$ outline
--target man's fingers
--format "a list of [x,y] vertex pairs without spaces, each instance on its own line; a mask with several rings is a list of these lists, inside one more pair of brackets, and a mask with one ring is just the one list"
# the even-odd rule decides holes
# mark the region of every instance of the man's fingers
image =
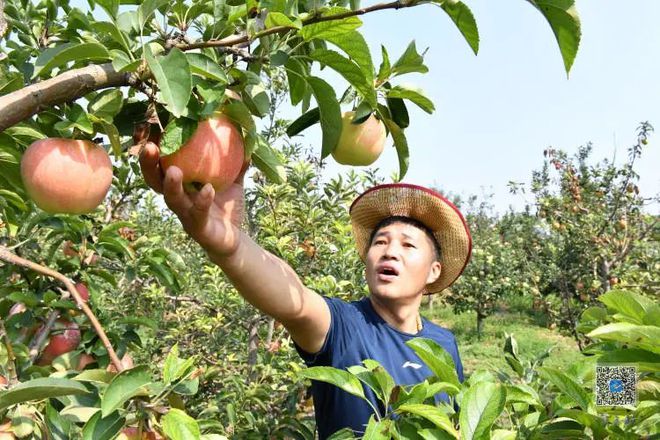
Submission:
[[188,195],[184,191],[182,183],[182,173],[180,169],[174,166],[168,168],[163,181],[163,194],[166,203],[178,216],[187,215],[187,211],[189,211],[193,204]]
[[153,142],[147,142],[142,150],[139,160],[144,179],[148,186],[149,186],[157,192],[162,193],[163,191],[163,174],[159,162],[159,149]]
[[192,213],[195,221],[199,221],[200,219],[204,219],[208,216],[208,212],[210,208],[214,201],[215,193],[214,189],[210,183],[206,183],[200,191],[190,196],[193,202],[193,208]]

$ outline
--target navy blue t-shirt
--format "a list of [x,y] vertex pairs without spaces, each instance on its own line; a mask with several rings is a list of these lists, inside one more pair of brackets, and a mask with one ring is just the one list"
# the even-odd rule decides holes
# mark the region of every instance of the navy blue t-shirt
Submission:
[[[400,331],[389,325],[375,312],[369,298],[349,303],[336,298],[325,298],[331,312],[331,324],[325,341],[320,351],[314,354],[306,353],[296,345],[297,350],[308,366],[330,366],[341,369],[356,365],[361,365],[363,360],[370,359],[378,361],[393,378],[397,385],[410,385],[422,382],[426,378],[432,375],[431,371],[405,342],[417,336],[432,339],[442,346],[452,356],[457,369],[459,380],[463,381],[463,369],[454,335],[450,331],[423,319],[423,329],[415,335]],[[312,381],[312,390],[318,431],[320,439],[324,439],[342,428],[349,427],[359,434],[363,433],[373,410],[365,401],[325,382]],[[366,395],[377,408],[378,401],[370,389],[364,386]],[[442,398],[447,399],[443,392]]]

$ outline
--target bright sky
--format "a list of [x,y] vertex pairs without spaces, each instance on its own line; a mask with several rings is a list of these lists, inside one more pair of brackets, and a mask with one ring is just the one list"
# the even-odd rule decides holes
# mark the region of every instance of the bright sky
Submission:
[[[594,143],[594,158],[616,158],[619,164],[627,158],[627,149],[636,139],[635,133],[640,121],[649,121],[660,130],[660,2],[653,0],[626,2],[607,0],[576,2],[582,23],[582,43],[568,80],[552,30],[541,14],[525,1],[465,0],[475,15],[481,38],[479,55],[475,56],[451,21],[440,8],[427,5],[396,11],[381,11],[363,16],[362,31],[370,45],[375,64],[380,62],[380,42],[387,47],[391,58],[397,58],[413,38],[419,50],[430,47],[425,58],[429,73],[404,76],[403,81],[412,82],[423,88],[436,105],[436,112],[430,116],[411,104],[411,123],[406,132],[411,150],[410,169],[404,181],[437,187],[466,196],[494,192],[496,209],[501,212],[511,204],[518,209],[524,205],[523,196],[509,194],[507,184],[510,180],[529,182],[532,170],[541,168],[544,149],[550,146],[572,152],[590,140]],[[642,193],[647,197],[660,192],[660,136],[653,136],[639,163]],[[388,148],[376,164],[388,178],[398,167],[395,149]],[[346,167],[330,166],[329,175]],[[659,212],[657,204],[651,211]]]

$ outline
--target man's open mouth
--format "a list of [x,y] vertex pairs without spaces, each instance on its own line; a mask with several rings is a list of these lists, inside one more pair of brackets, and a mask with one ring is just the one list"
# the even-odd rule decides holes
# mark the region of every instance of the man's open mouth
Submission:
[[378,275],[378,279],[382,281],[391,281],[397,278],[399,274],[398,269],[397,271],[394,267],[388,266],[381,266],[377,271]]

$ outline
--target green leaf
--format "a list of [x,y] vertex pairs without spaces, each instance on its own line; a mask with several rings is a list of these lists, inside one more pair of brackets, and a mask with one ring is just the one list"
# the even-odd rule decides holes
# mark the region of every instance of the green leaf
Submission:
[[104,119],[109,122],[119,113],[123,104],[123,93],[118,89],[109,89],[111,90],[106,90],[96,95],[89,103],[87,108],[88,112],[99,118]]
[[363,72],[354,62],[334,51],[319,49],[312,52],[309,56],[314,60],[328,66],[343,76],[371,106],[374,110],[377,105],[377,100],[376,91],[373,86],[366,79]]
[[554,33],[561,52],[567,74],[571,68],[577,53],[581,37],[581,25],[575,5],[573,0],[527,0],[542,13],[550,25]]
[[201,76],[210,80],[219,82],[225,84],[228,82],[226,73],[217,62],[205,55],[200,53],[185,53],[189,63],[191,72],[194,74]]
[[285,64],[289,88],[291,103],[294,106],[298,105],[304,96],[307,88],[306,78],[308,77],[308,72],[305,64],[301,61],[295,58],[291,57]]
[[24,85],[24,79],[23,75],[17,72],[8,72],[0,76],[0,95],[4,95],[21,89]]
[[397,408],[396,413],[401,414],[409,413],[425,419],[433,423],[437,427],[452,435],[455,439],[459,438],[459,434],[455,429],[447,414],[439,407],[422,404],[405,404]]
[[361,70],[368,84],[373,85],[374,79],[374,68],[370,52],[369,47],[364,38],[358,31],[353,31],[347,33],[329,36],[325,40],[335,45],[345,52],[358,66]]
[[506,399],[507,403],[511,402],[516,403],[525,403],[529,405],[535,406],[543,406],[539,396],[536,390],[528,385],[524,384],[516,384],[512,385],[506,385]]
[[395,147],[396,148],[399,162],[399,170],[398,181],[402,180],[406,175],[409,165],[409,150],[407,140],[403,131],[394,121],[387,119],[382,119],[388,129],[393,139]]
[[378,420],[372,415],[370,418],[365,430],[362,440],[388,440],[391,438],[390,431],[394,428],[394,424],[393,420],[388,419],[384,419]]
[[489,382],[478,382],[467,390],[463,397],[459,418],[461,429],[461,439],[466,440],[489,439],[491,427],[501,414],[506,402],[506,393],[503,386]]
[[407,108],[404,101],[400,98],[396,98],[388,97],[386,100],[387,106],[390,112],[392,119],[400,128],[404,129],[409,126],[409,116]]
[[[338,20],[331,20],[310,24],[303,27],[299,32],[301,36],[306,42],[316,38],[321,39],[326,39],[351,32],[360,27],[362,24],[361,20],[356,15]],[[331,16],[350,11],[348,9],[340,7],[331,7],[321,14],[324,16]]]
[[406,99],[414,103],[427,113],[431,114],[435,109],[433,102],[429,99],[421,89],[407,85],[399,85],[390,89],[387,93],[387,97]]
[[649,351],[636,348],[622,348],[622,349],[606,352],[598,358],[598,362],[604,364],[635,364],[640,372],[660,372],[660,354],[653,353]]
[[289,137],[293,137],[309,127],[319,122],[320,118],[320,112],[318,107],[315,107],[302,115],[297,119],[289,125],[286,132]]
[[269,145],[265,141],[262,137],[258,137],[257,143],[258,147],[252,154],[252,161],[257,168],[263,173],[270,182],[281,184],[287,181],[286,171],[283,162],[275,150]]
[[10,406],[21,403],[55,397],[84,394],[89,392],[83,385],[76,381],[67,379],[47,377],[49,378],[38,378],[23,382],[3,392],[0,392],[0,411],[2,411]]
[[321,79],[313,76],[306,79],[311,88],[319,108],[322,133],[322,158],[326,157],[333,151],[337,144],[341,135],[342,125],[341,110],[333,88],[328,83]]
[[166,437],[173,440],[199,440],[201,436],[199,425],[196,420],[189,416],[184,412],[178,409],[172,408],[168,412],[161,420],[162,426]]
[[111,18],[116,19],[120,2],[120,0],[95,0],[95,3],[102,7]]
[[269,12],[266,18],[265,23],[266,28],[270,28],[278,26],[288,27],[292,28],[301,29],[303,24],[299,20],[293,21],[288,17],[284,14],[280,12]]
[[102,415],[106,417],[121,407],[128,400],[140,392],[147,384],[151,383],[151,376],[148,367],[144,366],[139,366],[128,370],[125,370],[115,376],[103,395],[101,403]]
[[361,398],[367,400],[364,394],[363,388],[359,380],[355,376],[348,372],[331,367],[319,366],[315,367],[312,367],[301,370],[298,374],[303,377],[310,379],[332,384],[353,395]]
[[602,295],[597,299],[604,304],[610,309],[616,313],[620,313],[632,318],[633,322],[639,324],[643,324],[645,315],[649,309],[653,306],[653,302],[642,296],[629,291],[613,290]]
[[53,68],[60,67],[70,62],[81,61],[105,61],[110,59],[110,55],[106,47],[98,43],[67,43],[55,47],[44,50],[36,59],[32,79],[44,74],[49,73]]
[[660,341],[660,327],[649,325],[638,325],[625,322],[621,322],[604,325],[590,332],[587,336],[591,338],[597,338],[602,340],[606,340],[622,342],[631,346],[635,346],[656,353],[660,353],[660,346],[657,341]]
[[169,0],[144,0],[140,5],[138,9],[138,15],[137,15],[140,28],[144,28],[145,23],[149,20],[152,14],[158,9],[164,6],[169,4]]
[[119,159],[121,156],[121,141],[119,133],[117,127],[113,124],[104,122],[100,122],[103,128],[104,133],[108,136],[115,158]]
[[390,77],[392,72],[392,68],[389,60],[389,56],[387,52],[385,46],[381,45],[382,60],[379,69],[377,77],[377,82],[381,83]]
[[423,63],[423,56],[418,54],[415,41],[413,40],[402,55],[391,68],[391,74],[395,76],[407,73],[417,72],[422,73],[428,72],[428,68]]
[[437,0],[433,3],[439,3],[440,6],[452,20],[455,24],[475,54],[476,55],[479,49],[479,35],[476,21],[471,11],[467,5],[460,1],[448,1],[442,0],[439,2]]
[[83,428],[82,433],[82,440],[110,440],[114,438],[124,426],[125,420],[124,418],[120,416],[118,411],[114,411],[109,415],[104,418],[99,410],[88,421]]
[[188,118],[172,118],[168,123],[162,135],[160,146],[161,155],[166,156],[174,153],[180,149],[189,139],[193,135],[196,130],[199,122]]
[[[97,33],[97,35],[102,36],[106,35],[109,36],[122,47],[125,51],[127,57],[130,57],[131,49],[127,39],[125,35],[122,31],[116,24],[107,22],[96,22],[94,25],[94,29]],[[112,53],[112,49],[110,52]]]
[[84,370],[72,379],[83,382],[90,382],[102,384],[109,384],[116,375],[117,374],[104,370],[106,369],[92,369],[88,370]]
[[149,67],[153,74],[160,89],[160,95],[163,100],[168,111],[170,111],[174,117],[178,118],[182,116],[185,110],[192,93],[192,76],[189,64],[185,54],[177,48],[172,49],[165,57],[156,57],[152,54],[150,46],[146,44],[144,52]]
[[581,409],[588,411],[591,403],[590,394],[579,384],[575,380],[564,373],[556,369],[548,367],[542,367],[538,369],[541,376],[557,387],[563,395],[570,397]]

